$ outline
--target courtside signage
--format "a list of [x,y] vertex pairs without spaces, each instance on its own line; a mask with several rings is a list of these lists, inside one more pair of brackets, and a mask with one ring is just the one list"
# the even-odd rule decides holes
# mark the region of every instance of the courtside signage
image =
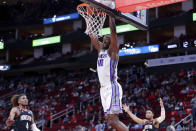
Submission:
[[55,36],[53,37],[43,38],[41,39],[33,40],[33,42],[32,46],[34,47],[38,46],[42,46],[51,44],[60,43],[61,41],[61,37],[59,36]]
[[6,71],[10,69],[10,66],[8,65],[0,65],[0,71]]
[[77,13],[73,13],[71,14],[59,16],[56,16],[56,15],[52,18],[47,18],[43,20],[43,24],[49,24],[58,22],[70,20],[77,19],[79,18],[79,14]]
[[[127,25],[121,25],[116,27],[117,34],[118,33],[120,33],[132,31],[139,30],[139,29],[129,24],[125,24]],[[104,36],[105,35],[110,34],[110,28],[103,28],[101,31],[101,32],[100,36]]]
[[159,45],[149,45],[151,46],[136,47],[135,48],[121,49],[119,52],[119,56],[123,56],[136,55],[142,54],[151,53],[159,52]]
[[196,13],[193,13],[193,21],[196,21]]
[[1,50],[4,49],[4,42],[0,42],[0,48]]
[[196,55],[185,55],[187,56],[183,56],[171,57],[167,58],[151,59],[147,60],[148,67],[162,66],[167,65],[178,64],[185,63],[196,62]]

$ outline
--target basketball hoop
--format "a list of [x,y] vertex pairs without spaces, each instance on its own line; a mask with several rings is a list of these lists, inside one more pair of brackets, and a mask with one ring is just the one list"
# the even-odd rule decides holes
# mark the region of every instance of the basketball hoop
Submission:
[[79,14],[85,19],[87,28],[86,29],[85,33],[88,35],[92,34],[93,35],[97,37],[98,38],[100,37],[101,29],[102,29],[105,22],[106,17],[106,13],[101,10],[91,6],[85,3],[78,5],[77,9]]

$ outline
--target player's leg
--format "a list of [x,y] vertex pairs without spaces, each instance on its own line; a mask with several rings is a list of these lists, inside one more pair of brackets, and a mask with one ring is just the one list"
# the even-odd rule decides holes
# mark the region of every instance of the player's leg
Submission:
[[[128,131],[128,130],[127,126],[120,121],[118,116],[120,112],[121,114],[122,112],[122,89],[120,85],[121,84],[116,84],[118,83],[114,84],[113,85],[112,95],[110,98],[110,101],[113,102],[109,104],[111,104],[106,116],[107,124],[111,126],[117,130],[118,131]],[[112,96],[112,100],[111,99]]]
[[194,106],[192,110],[193,123],[195,126],[196,122],[196,108]]
[[126,125],[122,123],[119,119],[118,114],[107,114],[106,118],[107,122],[107,124],[111,126],[117,130],[118,131],[128,131],[128,129]]
[[100,88],[100,89],[101,103],[104,110],[104,115],[107,111],[107,107],[108,109],[106,100],[107,96],[107,88],[102,88],[104,87]]

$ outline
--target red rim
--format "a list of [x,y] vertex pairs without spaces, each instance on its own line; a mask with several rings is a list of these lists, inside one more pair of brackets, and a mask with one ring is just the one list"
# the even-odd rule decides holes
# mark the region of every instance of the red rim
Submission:
[[[79,12],[83,12],[81,13],[92,15],[96,15],[100,14],[101,15],[105,15],[107,13],[103,12],[99,12],[99,13],[91,11],[92,12],[83,11],[79,8],[84,7],[82,8],[86,7],[90,7],[90,5],[85,3],[83,3],[77,6],[78,13]],[[95,8],[93,7],[93,9],[97,9]]]

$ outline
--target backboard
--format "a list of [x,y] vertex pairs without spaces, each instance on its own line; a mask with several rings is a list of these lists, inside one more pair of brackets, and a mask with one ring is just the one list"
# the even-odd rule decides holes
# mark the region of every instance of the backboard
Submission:
[[113,1],[115,0],[80,0],[83,2],[93,6],[97,8],[99,8],[108,14],[116,15],[115,16],[115,18],[119,20],[132,25],[142,30],[147,30],[148,28],[148,10],[144,10],[128,13],[123,13],[117,10],[116,9],[115,5],[117,4]]

